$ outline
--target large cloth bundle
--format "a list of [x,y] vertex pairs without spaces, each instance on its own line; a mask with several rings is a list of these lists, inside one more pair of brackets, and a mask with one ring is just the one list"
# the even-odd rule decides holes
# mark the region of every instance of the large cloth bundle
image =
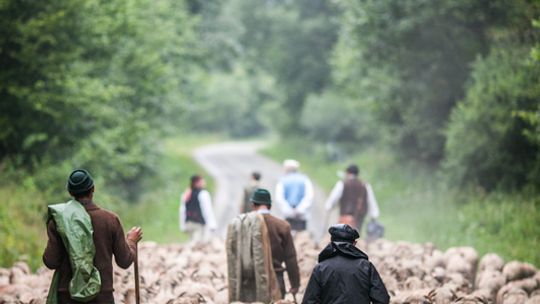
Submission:
[[226,246],[227,251],[228,269],[229,302],[260,302],[269,303],[280,300],[281,296],[272,262],[272,256],[268,231],[263,216],[255,212],[242,214],[235,218],[228,228]]
[[[90,216],[78,201],[72,200],[64,204],[48,205],[49,219],[55,222],[56,229],[62,240],[69,257],[72,273],[72,278],[69,285],[69,291],[72,299],[81,302],[86,302],[90,301],[97,296],[101,289],[101,278],[99,272],[93,263],[95,255],[95,248],[93,238],[93,229]],[[59,274],[57,270],[53,277],[47,300],[47,304],[58,304],[57,289]]]

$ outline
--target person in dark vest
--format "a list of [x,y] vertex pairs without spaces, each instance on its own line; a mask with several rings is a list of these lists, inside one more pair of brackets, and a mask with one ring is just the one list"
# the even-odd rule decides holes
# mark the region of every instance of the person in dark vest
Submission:
[[291,227],[289,223],[270,214],[270,210],[272,206],[271,196],[268,190],[264,189],[258,189],[253,194],[251,201],[253,205],[253,211],[263,215],[265,222],[267,226],[270,240],[273,263],[274,270],[275,270],[282,297],[286,295],[286,290],[284,276],[284,272],[287,271],[288,276],[291,288],[289,290],[290,293],[297,294],[300,284],[300,276],[296,253],[291,232]]
[[190,236],[190,240],[194,242],[205,242],[216,229],[217,225],[215,218],[210,193],[205,189],[206,185],[206,181],[201,175],[195,175],[190,178],[190,187],[182,194],[180,206],[180,230],[187,232]]
[[347,167],[345,176],[343,180],[338,181],[332,190],[325,204],[326,211],[330,211],[339,201],[339,209],[340,213],[339,222],[346,224],[360,231],[365,217],[368,213],[373,220],[379,218],[379,210],[377,202],[371,186],[369,183],[362,181],[359,177],[359,168],[355,165],[351,165]]
[[354,304],[359,303],[388,304],[390,299],[389,295],[383,282],[375,267],[369,260],[367,255],[355,246],[359,235],[357,231],[348,225],[344,224],[338,224],[330,227],[329,232],[331,236],[331,241],[320,253],[318,259],[318,263],[315,267],[308,282],[302,303],[307,304],[332,303]]
[[276,198],[276,202],[282,215],[291,225],[293,232],[306,230],[310,209],[313,203],[314,191],[312,183],[306,175],[299,172],[300,163],[296,160],[288,159],[283,162],[285,174],[279,181],[276,186],[275,194]]
[[251,211],[251,198],[254,192],[259,188],[260,188],[260,184],[261,174],[258,172],[252,172],[251,177],[249,183],[244,189],[243,203],[240,210],[240,213],[243,213]]
[[[134,259],[136,247],[136,243],[142,239],[142,229],[134,226],[125,236],[122,225],[117,215],[107,210],[101,208],[92,200],[95,189],[93,179],[86,170],[79,169],[73,171],[68,178],[67,189],[71,196],[84,207],[90,218],[93,231],[93,242],[95,247],[94,266],[98,269],[101,280],[101,289],[97,296],[88,303],[114,303],[113,292],[113,270],[112,259],[113,255],[117,265],[125,269],[131,265]],[[75,301],[71,297],[69,289],[72,273],[68,252],[57,229],[54,220],[49,220],[47,224],[48,241],[43,254],[43,263],[50,269],[56,270],[58,274],[57,291],[58,303],[84,303]]]

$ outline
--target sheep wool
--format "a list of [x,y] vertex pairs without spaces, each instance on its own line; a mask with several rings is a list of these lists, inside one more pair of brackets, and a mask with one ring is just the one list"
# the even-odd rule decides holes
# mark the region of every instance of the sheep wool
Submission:
[[[357,245],[368,254],[371,262],[376,266],[391,296],[391,304],[448,304],[452,303],[467,304],[540,304],[540,272],[532,265],[516,261],[505,264],[500,257],[492,253],[485,254],[478,262],[478,272],[475,264],[478,259],[472,250],[456,247],[443,251],[434,248],[432,244],[414,244],[406,242],[394,242],[381,239],[368,244],[361,242]],[[228,303],[227,261],[226,248],[222,240],[216,239],[206,243],[174,244],[163,245],[152,242],[142,242],[139,246],[139,265],[142,303],[188,304],[193,303],[223,304]],[[33,274],[25,263],[19,262],[8,268],[0,268],[0,303],[44,304],[44,299],[47,293],[52,272],[42,267]],[[316,264],[320,246],[326,245],[330,239],[323,240],[319,245],[306,233],[297,233],[295,240],[301,272],[301,285],[297,300],[301,302],[305,287],[313,268]],[[134,295],[133,267],[126,270],[115,268],[113,273],[115,303],[135,304]],[[284,300],[275,303],[288,304],[292,303],[292,296],[288,293]],[[459,262],[468,266],[453,265]]]

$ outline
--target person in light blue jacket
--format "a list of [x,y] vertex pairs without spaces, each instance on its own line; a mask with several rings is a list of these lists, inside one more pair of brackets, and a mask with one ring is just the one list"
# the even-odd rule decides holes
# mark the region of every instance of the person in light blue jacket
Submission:
[[275,195],[276,197],[276,203],[283,216],[290,224],[293,231],[301,231],[306,229],[306,225],[310,208],[313,203],[314,192],[312,183],[308,177],[298,171],[300,166],[299,162],[295,160],[289,159],[284,161],[283,165],[285,170],[285,175],[281,178],[276,187]]

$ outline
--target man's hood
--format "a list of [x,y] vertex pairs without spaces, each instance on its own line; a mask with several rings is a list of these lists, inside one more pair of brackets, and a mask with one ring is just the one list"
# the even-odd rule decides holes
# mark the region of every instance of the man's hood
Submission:
[[321,252],[319,255],[318,261],[321,262],[325,260],[333,257],[339,255],[354,259],[368,259],[368,256],[362,251],[356,247],[352,243],[344,242],[330,242]]

